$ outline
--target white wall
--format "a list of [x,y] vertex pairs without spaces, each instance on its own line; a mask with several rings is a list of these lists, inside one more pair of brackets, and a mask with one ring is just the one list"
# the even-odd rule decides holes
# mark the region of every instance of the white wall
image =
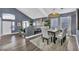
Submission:
[[3,21],[3,34],[1,35],[11,34],[11,22],[9,21]]

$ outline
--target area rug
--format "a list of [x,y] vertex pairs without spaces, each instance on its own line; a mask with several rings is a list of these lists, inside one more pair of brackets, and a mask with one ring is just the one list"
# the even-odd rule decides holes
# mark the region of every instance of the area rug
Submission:
[[57,40],[55,45],[53,42],[49,41],[49,43],[48,45],[46,39],[43,43],[41,36],[36,38],[35,38],[29,41],[31,42],[36,46],[42,50],[43,51],[67,51],[68,39],[68,37],[66,40],[63,44],[62,46],[61,43],[59,40]]

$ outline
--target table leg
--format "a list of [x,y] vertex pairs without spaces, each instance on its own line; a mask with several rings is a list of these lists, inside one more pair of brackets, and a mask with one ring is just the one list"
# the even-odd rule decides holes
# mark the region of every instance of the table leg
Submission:
[[49,44],[49,38],[47,41],[47,44]]
[[44,43],[44,38],[42,36],[42,40]]
[[53,41],[55,45],[56,43],[57,37],[56,39],[55,34],[54,32],[54,38]]
[[52,38],[51,36],[51,43],[53,39]]
[[56,44],[56,42],[57,38],[55,36],[53,40],[54,44]]
[[61,38],[61,46],[63,44],[63,40]]

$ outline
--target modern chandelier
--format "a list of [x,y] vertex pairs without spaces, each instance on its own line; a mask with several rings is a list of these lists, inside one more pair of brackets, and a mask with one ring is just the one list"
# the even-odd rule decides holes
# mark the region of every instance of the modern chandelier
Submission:
[[54,8],[53,10],[54,11],[47,16],[50,17],[59,17],[60,15],[60,14],[57,10],[56,12]]

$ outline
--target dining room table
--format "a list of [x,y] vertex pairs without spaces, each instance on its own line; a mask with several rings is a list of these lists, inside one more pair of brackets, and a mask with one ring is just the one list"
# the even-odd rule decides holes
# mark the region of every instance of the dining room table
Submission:
[[[56,38],[56,32],[58,32],[59,31],[59,29],[48,29],[48,34],[51,34],[52,36],[51,36],[51,40],[53,40],[54,44],[56,43],[57,38]],[[53,36],[53,37],[52,37]]]

